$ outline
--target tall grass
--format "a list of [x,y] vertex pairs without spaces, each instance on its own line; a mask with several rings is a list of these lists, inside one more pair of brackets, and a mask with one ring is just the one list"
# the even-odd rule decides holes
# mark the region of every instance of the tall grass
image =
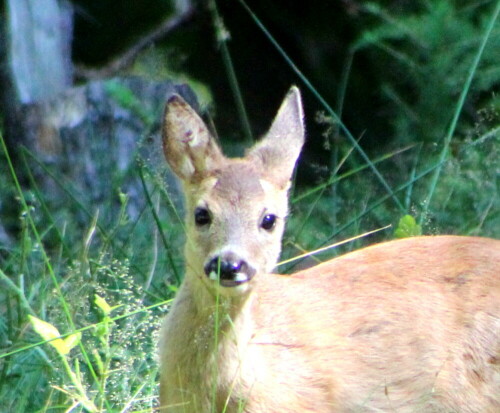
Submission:
[[[182,275],[183,224],[160,174],[151,169],[143,159],[135,169],[143,185],[146,208],[133,221],[127,214],[127,195],[120,194],[121,210],[112,220],[108,220],[77,197],[68,195],[64,210],[53,210],[32,177],[24,187],[18,183],[18,171],[29,177],[34,160],[27,154],[23,165],[13,165],[4,141],[0,136],[0,211],[3,225],[11,234],[0,247],[0,412],[151,411],[157,402],[157,380],[156,337],[159,325]],[[445,118],[458,120],[432,144],[406,137],[402,146],[370,157],[327,102],[274,39],[256,15],[245,5],[256,25],[278,49],[298,78],[322,102],[326,113],[318,117],[325,129],[325,150],[337,151],[327,172],[321,173],[313,184],[296,186],[292,194],[292,213],[284,244],[284,259],[389,224],[396,226],[402,216],[409,214],[420,218],[424,234],[454,233],[500,237],[500,213],[498,180],[500,152],[499,103],[496,96],[475,108],[475,123],[459,122],[467,92],[483,79],[476,63],[480,63],[483,49],[499,33],[492,30],[500,5],[498,1],[487,22],[473,33],[479,41],[462,49],[464,62],[470,70],[469,82],[463,77],[458,95],[454,89],[454,105],[438,108]],[[370,47],[391,51],[391,55],[401,57],[389,42],[395,38],[403,42],[410,32],[412,42],[416,37],[412,19],[388,20],[382,9],[373,7],[369,11],[382,17],[380,30],[367,33],[357,50]],[[309,260],[321,260],[375,241],[393,237],[392,229],[317,255]],[[83,212],[87,218],[85,226],[75,225],[73,217]],[[428,68],[425,61],[413,61],[416,72]],[[411,118],[423,129],[427,119]],[[299,263],[295,261],[281,269],[290,271]],[[57,183],[58,171],[50,171]],[[402,105],[400,117],[408,115]]]

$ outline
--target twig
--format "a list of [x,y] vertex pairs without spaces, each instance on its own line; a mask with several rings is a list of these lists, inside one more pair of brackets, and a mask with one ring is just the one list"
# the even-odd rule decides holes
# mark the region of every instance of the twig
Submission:
[[179,14],[168,17],[164,20],[154,29],[142,37],[125,52],[114,59],[103,67],[97,68],[92,68],[81,65],[75,66],[74,74],[78,78],[87,80],[94,79],[98,79],[110,77],[130,66],[144,49],[164,37],[179,26],[191,18],[194,13],[194,8],[190,5]]

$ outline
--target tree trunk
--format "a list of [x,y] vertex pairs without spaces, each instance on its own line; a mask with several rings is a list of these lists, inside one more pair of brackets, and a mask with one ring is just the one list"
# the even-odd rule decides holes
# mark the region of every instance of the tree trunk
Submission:
[[71,45],[73,22],[73,12],[71,4],[66,0],[7,0],[7,14],[8,18],[7,27],[9,35],[8,60],[15,90],[17,103],[26,104],[42,101],[53,98],[72,85]]

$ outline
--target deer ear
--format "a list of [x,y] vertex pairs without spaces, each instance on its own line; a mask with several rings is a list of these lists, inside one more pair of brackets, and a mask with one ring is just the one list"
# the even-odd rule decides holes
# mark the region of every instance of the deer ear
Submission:
[[300,92],[297,87],[293,86],[286,96],[268,132],[263,139],[252,148],[247,155],[250,159],[255,160],[261,164],[263,175],[281,187],[287,186],[292,176],[295,165],[303,145],[305,132],[304,130],[303,113]]
[[177,95],[173,95],[168,101],[166,106],[162,131],[163,146],[165,158],[173,170],[180,179],[187,181],[191,180],[199,174],[204,174],[218,167],[224,158],[217,144],[203,121],[190,105]]

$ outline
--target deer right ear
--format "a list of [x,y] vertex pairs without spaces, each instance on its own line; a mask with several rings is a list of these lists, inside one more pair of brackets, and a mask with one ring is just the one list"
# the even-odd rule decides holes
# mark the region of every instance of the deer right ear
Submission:
[[179,178],[185,181],[189,181],[195,178],[199,174],[205,174],[209,171],[214,169],[223,161],[224,157],[211,134],[203,121],[190,105],[177,95],[173,95],[168,101],[165,109],[162,133],[163,144],[163,148],[166,160]]
[[256,160],[260,163],[267,178],[273,181],[282,188],[288,186],[297,160],[303,145],[305,132],[304,130],[303,113],[300,92],[298,88],[293,86],[288,93],[283,102],[268,132],[263,139],[251,148],[248,154],[249,158]]

